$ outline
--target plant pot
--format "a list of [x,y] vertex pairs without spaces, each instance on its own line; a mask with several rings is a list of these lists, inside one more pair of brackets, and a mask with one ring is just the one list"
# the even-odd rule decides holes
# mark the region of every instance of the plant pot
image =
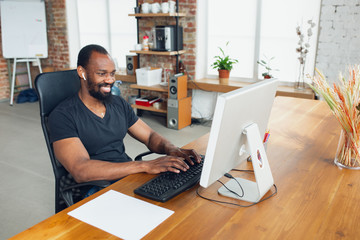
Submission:
[[220,69],[218,70],[219,74],[219,80],[220,84],[228,84],[229,80],[230,71],[229,70],[221,69]]
[[264,79],[270,79],[272,77],[270,75],[266,75],[265,74]]

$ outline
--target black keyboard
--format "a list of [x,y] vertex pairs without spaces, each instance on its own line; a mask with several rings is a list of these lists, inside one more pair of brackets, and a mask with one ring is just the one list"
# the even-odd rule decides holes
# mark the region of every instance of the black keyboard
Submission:
[[201,156],[202,160],[200,163],[194,162],[194,165],[187,164],[191,167],[186,171],[181,171],[180,173],[168,172],[162,173],[156,177],[152,179],[138,188],[134,190],[134,193],[147,198],[157,201],[161,202],[165,202],[179,194],[189,189],[198,183],[200,179],[203,163],[204,156]]

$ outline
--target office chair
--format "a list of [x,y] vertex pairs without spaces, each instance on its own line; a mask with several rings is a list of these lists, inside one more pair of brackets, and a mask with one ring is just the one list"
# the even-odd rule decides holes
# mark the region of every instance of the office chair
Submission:
[[[52,110],[61,102],[79,91],[80,87],[80,81],[76,70],[67,70],[69,71],[64,71],[44,73],[38,75],[35,80],[35,88],[39,98],[41,124],[53,169],[55,177],[55,211],[56,213],[70,206],[76,202],[82,199],[81,189],[97,186],[103,188],[110,185],[110,181],[94,181],[77,184],[73,178],[55,157],[52,146],[49,140],[49,134],[47,124],[48,117]],[[141,161],[142,157],[151,154],[151,151],[147,151],[135,157],[135,161]]]
[[63,100],[79,91],[80,87],[80,81],[76,70],[68,70],[70,71],[52,72],[39,74],[35,80],[35,86],[39,99],[41,124],[53,169],[55,177],[55,211],[56,213],[82,199],[80,191],[82,188],[94,186],[98,186],[103,188],[109,186],[111,182],[105,181],[95,181],[77,184],[71,176],[55,157],[52,146],[49,140],[49,134],[47,124],[48,117],[52,110]]

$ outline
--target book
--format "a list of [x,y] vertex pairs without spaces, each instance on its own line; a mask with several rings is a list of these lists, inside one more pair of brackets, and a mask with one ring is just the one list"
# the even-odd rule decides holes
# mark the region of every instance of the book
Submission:
[[137,98],[135,101],[136,104],[138,105],[150,107],[151,106],[156,102],[160,101],[160,98],[159,97],[151,96],[147,96],[145,97]]

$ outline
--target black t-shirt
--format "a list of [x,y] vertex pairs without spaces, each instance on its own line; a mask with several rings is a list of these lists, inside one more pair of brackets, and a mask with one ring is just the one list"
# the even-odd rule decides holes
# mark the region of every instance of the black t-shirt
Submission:
[[91,159],[119,162],[131,161],[131,159],[125,152],[125,147],[123,141],[129,127],[131,127],[138,119],[131,107],[123,98],[114,95],[109,103],[105,103],[106,111],[104,118],[100,118],[88,109],[79,98],[78,93],[58,105],[50,114],[48,122],[51,143],[65,138],[78,137],[86,148]]

